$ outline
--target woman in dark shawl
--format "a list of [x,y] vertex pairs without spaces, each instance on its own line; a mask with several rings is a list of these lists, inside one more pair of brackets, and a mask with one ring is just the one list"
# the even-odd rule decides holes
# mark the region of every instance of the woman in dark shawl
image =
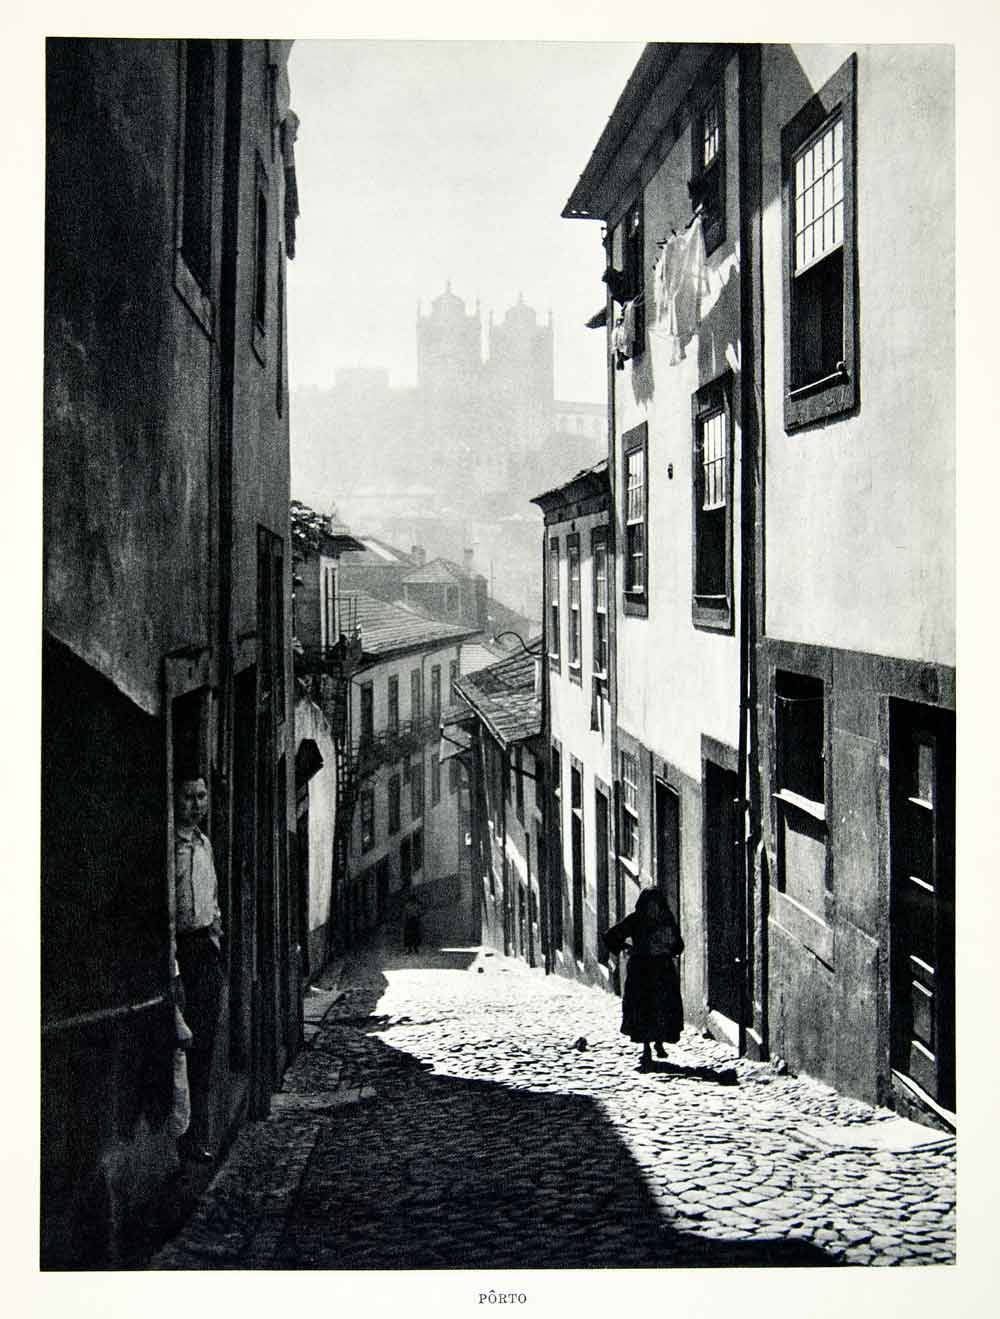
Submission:
[[628,944],[630,951],[622,1008],[622,1033],[643,1044],[640,1068],[649,1069],[652,1065],[651,1044],[655,1043],[657,1056],[665,1057],[664,1042],[674,1043],[679,1040],[683,1024],[683,1010],[676,967],[673,959],[683,951],[684,945],[677,923],[663,894],[654,887],[639,893],[634,912],[608,931],[604,937],[608,950],[619,955]]

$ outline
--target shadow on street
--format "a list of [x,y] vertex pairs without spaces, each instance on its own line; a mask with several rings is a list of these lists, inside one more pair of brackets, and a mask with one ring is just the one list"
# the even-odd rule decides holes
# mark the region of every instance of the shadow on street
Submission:
[[[363,982],[348,987],[309,1057],[305,1077],[297,1064],[294,1089],[322,1085],[323,1073],[344,1060],[375,1089],[375,1099],[330,1110],[320,1123],[306,1172],[271,1258],[248,1266],[290,1269],[584,1268],[817,1266],[837,1261],[809,1242],[788,1239],[715,1241],[676,1228],[655,1198],[643,1171],[595,1101],[582,1095],[534,1092],[486,1080],[455,1078],[428,1072],[428,1064],[366,1032],[394,1024],[376,1010],[388,982],[370,964]],[[410,956],[372,949],[382,971],[402,966],[440,968],[448,955],[433,950]],[[655,1068],[665,1074],[725,1083],[723,1072],[664,1063]],[[453,969],[470,966],[462,952]]]

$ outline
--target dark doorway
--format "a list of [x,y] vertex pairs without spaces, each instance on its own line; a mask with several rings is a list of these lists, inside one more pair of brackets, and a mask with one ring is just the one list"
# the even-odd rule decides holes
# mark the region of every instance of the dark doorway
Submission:
[[955,759],[955,713],[894,700],[890,704],[891,1059],[893,1068],[916,1084],[934,1101],[950,1111],[956,1110],[954,1018],[955,952],[954,899]]
[[737,826],[738,820],[739,780],[735,773],[708,760],[704,762],[703,804],[704,836],[703,843],[707,938],[707,1005],[738,1024],[744,1016],[744,990],[746,931],[745,900],[742,881],[741,850]]
[[388,907],[390,877],[389,858],[384,856],[378,863],[376,869],[376,920],[380,925],[385,919]]
[[582,772],[574,763],[571,767],[571,841],[572,887],[573,949],[575,958],[579,963],[584,961],[584,930],[583,926],[584,880],[584,831],[582,785]]
[[603,937],[610,925],[609,859],[610,840],[609,835],[609,804],[607,795],[598,787],[595,791],[596,874],[596,949],[598,961],[603,965],[608,965],[608,954]]
[[300,957],[303,985],[309,979],[311,972],[309,914],[309,792],[307,784],[297,793],[296,814],[296,863],[297,879],[296,888]]
[[408,835],[400,844],[400,872],[401,890],[408,890],[411,884],[411,840]]
[[658,889],[664,894],[677,921],[681,924],[680,899],[680,796],[661,779],[655,779],[656,866],[656,880]]

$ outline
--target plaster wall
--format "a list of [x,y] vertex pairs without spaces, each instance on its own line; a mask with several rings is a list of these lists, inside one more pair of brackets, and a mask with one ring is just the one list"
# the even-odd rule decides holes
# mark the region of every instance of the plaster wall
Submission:
[[319,707],[307,699],[296,701],[294,714],[296,747],[307,738],[314,741],[323,759],[323,766],[308,782],[309,821],[309,872],[308,935],[312,943],[315,933],[325,928],[331,916],[332,872],[337,796],[336,749],[326,720]]
[[[725,69],[726,167],[726,237],[708,258],[709,292],[703,301],[700,329],[684,347],[684,358],[671,366],[671,344],[655,323],[653,269],[660,249],[657,244],[690,219],[691,136],[689,123],[684,121],[678,138],[644,181],[644,262],[647,326],[646,352],[614,374],[617,526],[616,598],[618,723],[691,776],[700,778],[701,733],[731,744],[737,739],[739,656],[735,625],[728,633],[702,630],[692,623],[692,394],[727,371],[732,372],[733,462],[732,619],[739,617],[740,467],[739,257],[738,64],[734,57]],[[636,617],[623,613],[624,563],[620,548],[624,543],[623,434],[645,421],[648,425],[648,616]]]
[[[412,876],[414,887],[458,874],[460,867],[459,790],[451,791],[447,763],[440,767],[441,794],[439,804],[433,805],[432,774],[438,743],[436,739],[409,755],[410,766],[423,765],[424,782],[423,812],[413,815],[411,783],[403,782],[403,759],[383,765],[362,780],[352,823],[348,870],[353,878],[376,866],[382,858],[390,859],[390,893],[400,890],[399,844],[419,827],[423,829],[423,868]],[[390,675],[399,678],[399,718],[402,723],[412,718],[410,672],[423,668],[424,714],[430,715],[430,676],[433,665],[441,665],[443,706],[447,704],[450,662],[459,660],[460,646],[455,644],[383,660],[361,671],[351,683],[351,722],[353,743],[357,746],[360,730],[361,684],[372,683],[374,732],[376,736],[388,727],[388,691]],[[374,792],[375,845],[364,852],[361,848],[360,792],[368,789]],[[400,830],[389,834],[388,782],[395,773],[400,776]]]
[[[614,807],[611,756],[611,706],[608,698],[600,697],[600,728],[591,728],[594,660],[594,584],[591,531],[608,525],[608,513],[603,511],[549,524],[545,528],[546,550],[553,539],[559,540],[560,604],[560,666],[548,668],[550,736],[562,745],[562,892],[564,939],[563,948],[555,953],[556,970],[571,977],[609,987],[610,975],[599,959],[601,946],[597,907],[597,842],[595,793],[599,782],[608,798],[608,830],[613,833]],[[584,895],[583,910],[584,958],[581,964],[573,955],[572,862],[572,837],[570,827],[570,769],[574,757],[582,766],[584,854]],[[580,682],[574,681],[569,664],[569,628],[567,535],[578,532],[580,540],[581,655]],[[609,922],[613,923],[614,867],[609,856],[609,887],[612,905]],[[609,611],[614,608],[610,595],[612,588],[612,569],[609,555]]]
[[[178,147],[179,43],[137,40],[124,42],[50,42],[48,49],[46,244],[44,447],[44,608],[46,628],[151,715],[161,711],[161,656],[183,646],[208,644],[212,602],[209,589],[211,470],[214,436],[212,412],[212,345],[174,287],[175,200]],[[221,151],[216,153],[214,187],[221,196]],[[110,240],[115,242],[113,261],[102,259]]]
[[450,698],[449,674],[451,661],[459,661],[461,648],[460,643],[452,643],[396,656],[390,655],[371,663],[355,675],[351,689],[351,726],[353,743],[357,745],[361,726],[361,687],[366,683],[372,683],[373,727],[376,737],[388,728],[388,700],[389,678],[395,676],[398,680],[399,702],[398,716],[401,724],[413,718],[411,695],[411,675],[415,670],[421,673],[422,715],[430,717],[431,671],[436,664],[441,670],[441,707],[446,709]]
[[[763,63],[763,230],[765,330],[766,506],[767,634],[789,640],[946,664],[955,661],[954,116],[953,53],[946,47],[923,45],[841,46],[764,46]],[[853,413],[787,435],[783,427],[783,273],[780,130],[856,49],[857,247],[861,406]]]

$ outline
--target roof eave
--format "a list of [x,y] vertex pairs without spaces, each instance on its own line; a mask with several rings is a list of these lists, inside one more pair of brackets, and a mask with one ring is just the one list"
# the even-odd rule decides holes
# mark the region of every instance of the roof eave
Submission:
[[562,213],[563,218],[605,220],[639,173],[644,159],[657,138],[670,123],[697,71],[717,46],[709,43],[648,43],[640,57]]

